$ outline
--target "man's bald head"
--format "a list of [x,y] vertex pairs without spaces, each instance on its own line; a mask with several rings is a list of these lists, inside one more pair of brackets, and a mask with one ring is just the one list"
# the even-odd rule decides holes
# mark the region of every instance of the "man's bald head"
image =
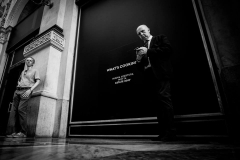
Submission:
[[141,39],[144,41],[145,41],[151,36],[150,31],[150,30],[147,26],[143,24],[143,25],[138,26],[136,30],[137,34],[140,38]]

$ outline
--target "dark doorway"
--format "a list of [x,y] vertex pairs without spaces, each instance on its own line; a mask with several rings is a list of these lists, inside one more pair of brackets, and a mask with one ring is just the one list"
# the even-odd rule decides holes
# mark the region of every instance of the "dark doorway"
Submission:
[[5,82],[6,85],[4,87],[2,91],[3,95],[2,93],[3,96],[1,97],[2,101],[0,109],[0,133],[1,135],[5,135],[7,125],[10,112],[11,104],[14,92],[16,88],[19,77],[24,68],[24,63],[20,63],[19,65],[13,68],[11,68]]
[[8,53],[8,60],[6,63],[6,67],[5,72],[3,78],[3,82],[0,87],[0,134],[5,135],[9,114],[8,109],[9,111],[9,105],[12,101],[13,95],[16,88],[18,79],[20,74],[24,68],[24,64],[23,59],[25,58],[23,54],[24,47],[29,44],[34,37],[39,33],[44,6],[40,6],[35,4],[30,0],[25,6],[18,20],[18,23],[13,29],[7,46],[6,53]]

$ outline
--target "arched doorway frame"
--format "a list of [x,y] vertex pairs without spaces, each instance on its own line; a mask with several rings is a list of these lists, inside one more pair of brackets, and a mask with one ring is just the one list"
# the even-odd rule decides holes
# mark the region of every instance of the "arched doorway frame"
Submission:
[[25,6],[29,0],[17,0],[17,1],[12,8],[8,16],[7,15],[7,20],[5,24],[4,23],[4,27],[8,27],[9,26],[14,27],[16,25],[20,15],[23,10]]

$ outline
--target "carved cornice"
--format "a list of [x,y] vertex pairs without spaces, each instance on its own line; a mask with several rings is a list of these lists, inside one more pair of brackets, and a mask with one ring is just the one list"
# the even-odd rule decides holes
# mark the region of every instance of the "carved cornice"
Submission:
[[48,46],[51,46],[58,50],[62,52],[64,48],[65,42],[65,38],[64,40],[63,35],[61,35],[54,30],[52,30],[45,33],[38,38],[37,38],[32,42],[24,48],[24,50],[23,54],[25,57],[33,53],[42,48],[44,48]]
[[12,30],[12,27],[8,26],[10,27],[4,28],[5,27],[0,27],[0,43],[2,44],[6,43],[9,39],[10,34]]

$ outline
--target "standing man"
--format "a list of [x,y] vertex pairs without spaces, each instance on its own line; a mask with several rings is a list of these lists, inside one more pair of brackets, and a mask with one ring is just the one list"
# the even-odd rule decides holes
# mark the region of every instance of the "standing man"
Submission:
[[153,36],[150,33],[150,29],[145,25],[140,25],[136,30],[137,34],[141,40],[145,43],[144,47],[140,47],[136,49],[136,57],[137,65],[138,69],[142,72],[144,76],[144,80],[147,90],[146,94],[150,95],[154,102],[153,104],[155,109],[157,113],[158,125],[159,136],[155,140],[166,141],[170,141],[175,139],[175,133],[173,127],[174,119],[174,115],[172,102],[171,95],[170,80],[172,72],[171,61],[170,63],[170,58],[172,54],[172,49],[168,40],[166,36],[163,35]]
[[[12,129],[12,134],[6,136],[9,137],[22,138],[26,137],[27,133],[27,112],[28,102],[31,97],[33,89],[37,87],[40,82],[39,72],[35,69],[33,69],[33,66],[35,62],[35,59],[31,57],[25,59],[25,67],[21,74],[19,78],[17,87],[13,97],[13,102],[9,119],[9,125]],[[18,130],[16,127],[16,121],[18,120],[20,124],[20,128]]]

